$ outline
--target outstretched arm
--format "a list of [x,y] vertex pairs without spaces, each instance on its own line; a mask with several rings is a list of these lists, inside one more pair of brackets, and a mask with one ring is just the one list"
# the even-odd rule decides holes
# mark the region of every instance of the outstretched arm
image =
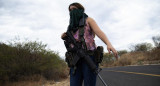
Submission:
[[113,52],[115,57],[118,58],[118,53],[117,52],[112,45],[105,34],[104,33],[99,27],[94,20],[95,19],[93,19],[89,17],[88,16],[87,21],[96,35],[107,45],[107,49],[110,55],[111,51]]

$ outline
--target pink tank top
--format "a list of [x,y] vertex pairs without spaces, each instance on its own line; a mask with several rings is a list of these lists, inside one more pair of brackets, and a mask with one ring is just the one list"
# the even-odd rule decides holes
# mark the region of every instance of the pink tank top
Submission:
[[[86,25],[84,29],[84,37],[87,48],[87,50],[92,50],[96,49],[96,46],[94,38],[95,38],[95,35],[88,23],[86,21]],[[74,38],[78,41],[79,41],[79,31],[78,29],[75,33],[74,35],[73,33]]]

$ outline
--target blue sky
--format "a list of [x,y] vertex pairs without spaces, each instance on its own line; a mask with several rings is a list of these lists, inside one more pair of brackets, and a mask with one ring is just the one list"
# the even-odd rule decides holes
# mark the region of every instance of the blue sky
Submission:
[[[68,8],[69,4],[74,2],[78,2],[82,4],[85,8],[85,12],[96,21],[98,25],[107,36],[112,44],[116,50],[120,50],[129,49],[130,45],[144,42],[153,43],[151,37],[160,34],[160,0],[0,0],[0,42],[6,42],[9,40],[13,39],[18,36],[19,36],[22,41],[25,37],[29,40],[36,40],[41,41],[45,44],[47,44],[49,49],[59,52],[60,56],[64,59],[64,54],[66,51],[64,44],[60,37],[62,33],[66,31],[69,21],[69,15]],[[97,46],[101,45],[105,47],[105,52],[107,52],[106,46],[97,36],[95,39]]]

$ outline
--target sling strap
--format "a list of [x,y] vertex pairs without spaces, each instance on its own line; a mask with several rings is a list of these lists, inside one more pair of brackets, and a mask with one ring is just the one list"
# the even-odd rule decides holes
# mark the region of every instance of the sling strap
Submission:
[[88,50],[87,47],[84,36],[86,23],[86,18],[82,18],[79,23],[79,27],[80,25],[79,30],[79,38],[83,47],[83,48],[87,54],[92,55],[93,55],[95,51],[93,50]]
[[80,40],[85,51],[87,51],[87,48],[84,37],[84,29],[85,25],[84,27],[80,27],[79,30],[79,34]]

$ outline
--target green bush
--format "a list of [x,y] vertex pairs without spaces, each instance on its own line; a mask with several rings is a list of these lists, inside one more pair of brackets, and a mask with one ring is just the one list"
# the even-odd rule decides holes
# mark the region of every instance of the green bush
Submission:
[[29,41],[25,42],[16,42],[8,44],[0,43],[0,80],[1,82],[10,81],[16,81],[20,80],[21,77],[37,75],[41,75],[47,79],[48,80],[57,80],[61,78],[67,77],[66,70],[67,66],[63,59],[60,58],[58,54],[58,53],[52,51],[48,49],[46,49],[47,44],[42,44],[42,42],[32,41]]

